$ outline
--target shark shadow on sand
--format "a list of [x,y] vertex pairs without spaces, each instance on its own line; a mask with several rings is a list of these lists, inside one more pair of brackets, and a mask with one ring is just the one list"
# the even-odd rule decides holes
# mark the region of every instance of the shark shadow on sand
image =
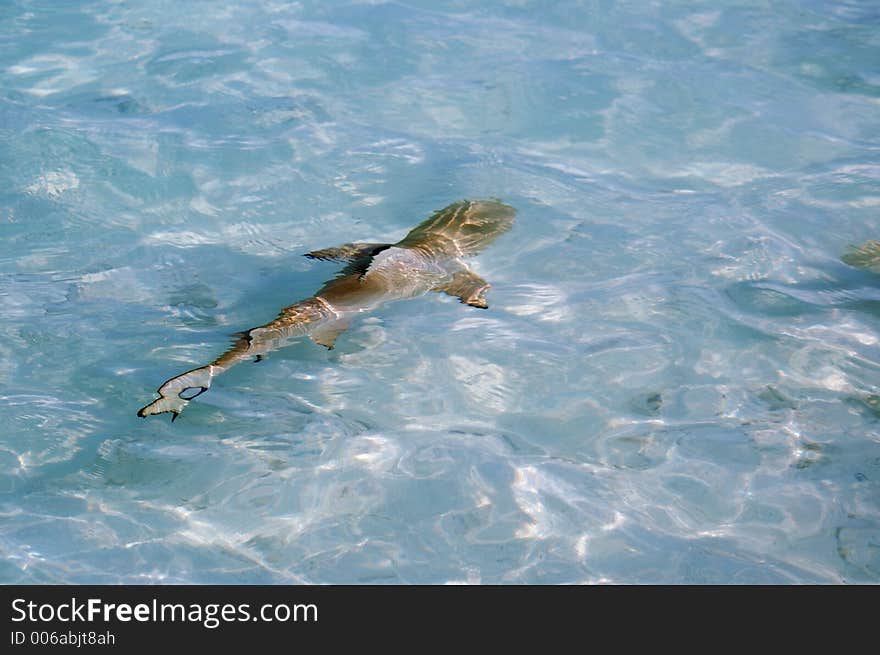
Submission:
[[276,319],[264,325],[238,333],[232,347],[212,362],[169,379],[157,391],[161,397],[137,411],[140,417],[170,412],[173,422],[189,402],[209,389],[213,378],[241,362],[261,359],[264,354],[284,346],[292,339],[308,335],[317,343],[332,349],[337,338],[348,326],[353,317],[387,302],[419,296],[431,291],[446,293],[473,307],[488,308],[485,295],[490,285],[469,269],[462,260],[479,252],[512,226],[515,214],[514,208],[494,200],[459,201],[435,213],[396,243],[351,243],[307,253],[310,258],[343,262],[347,265],[337,277],[327,282],[314,296],[284,308]]

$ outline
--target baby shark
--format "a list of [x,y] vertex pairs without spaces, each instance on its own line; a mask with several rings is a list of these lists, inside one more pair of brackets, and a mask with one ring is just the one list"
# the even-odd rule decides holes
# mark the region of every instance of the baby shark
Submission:
[[331,350],[338,336],[346,330],[354,317],[388,302],[420,296],[432,291],[445,293],[470,306],[484,309],[488,307],[485,295],[490,285],[467,267],[463,260],[478,253],[512,226],[516,212],[512,207],[495,200],[458,201],[437,212],[416,227],[397,243],[351,243],[307,253],[309,258],[342,262],[347,265],[337,277],[327,282],[311,297],[284,308],[276,319],[264,325],[238,333],[232,347],[212,362],[169,379],[157,391],[160,397],[137,411],[140,417],[170,412],[173,422],[191,400],[208,390],[214,378],[239,363],[252,360],[259,361],[264,354],[282,347],[295,338],[306,336]]

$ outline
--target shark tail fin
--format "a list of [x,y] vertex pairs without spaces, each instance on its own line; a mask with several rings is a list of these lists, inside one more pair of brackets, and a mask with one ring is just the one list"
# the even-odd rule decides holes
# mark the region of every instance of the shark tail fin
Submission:
[[209,389],[213,375],[212,366],[208,365],[184,373],[168,380],[157,391],[161,397],[138,410],[137,415],[142,418],[151,415],[172,412],[172,423],[191,400]]

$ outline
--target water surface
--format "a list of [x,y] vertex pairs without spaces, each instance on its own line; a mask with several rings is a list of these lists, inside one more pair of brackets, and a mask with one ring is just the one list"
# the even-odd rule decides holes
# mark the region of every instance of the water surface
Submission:
[[[848,245],[880,238],[880,14],[871,2],[303,2],[13,1],[0,12],[0,583],[826,583],[880,582],[880,275],[841,262]],[[485,312],[436,294],[387,306],[355,323],[329,353],[307,340],[227,373],[175,422],[134,416],[163,380],[220,355],[231,333],[270,321],[281,307],[310,295],[338,269],[300,254],[352,240],[394,241],[436,209],[460,198],[499,197],[519,210],[516,226],[473,261],[474,270],[494,285]]]

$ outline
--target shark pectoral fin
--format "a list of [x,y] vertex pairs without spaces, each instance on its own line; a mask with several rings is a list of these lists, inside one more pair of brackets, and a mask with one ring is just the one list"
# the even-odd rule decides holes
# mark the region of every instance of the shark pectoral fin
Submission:
[[391,246],[390,244],[376,243],[349,243],[335,247],[312,251],[304,255],[313,259],[329,260],[345,262],[353,262],[362,258],[374,255]]
[[491,286],[484,280],[468,269],[464,269],[455,273],[450,281],[443,285],[432,289],[435,291],[442,292],[455,297],[459,298],[461,302],[471,306],[486,309],[488,305],[484,297],[486,292]]
[[309,336],[316,343],[325,347],[329,350],[334,348],[337,337],[349,327],[350,320],[345,319],[341,319],[320,326],[311,332]]

